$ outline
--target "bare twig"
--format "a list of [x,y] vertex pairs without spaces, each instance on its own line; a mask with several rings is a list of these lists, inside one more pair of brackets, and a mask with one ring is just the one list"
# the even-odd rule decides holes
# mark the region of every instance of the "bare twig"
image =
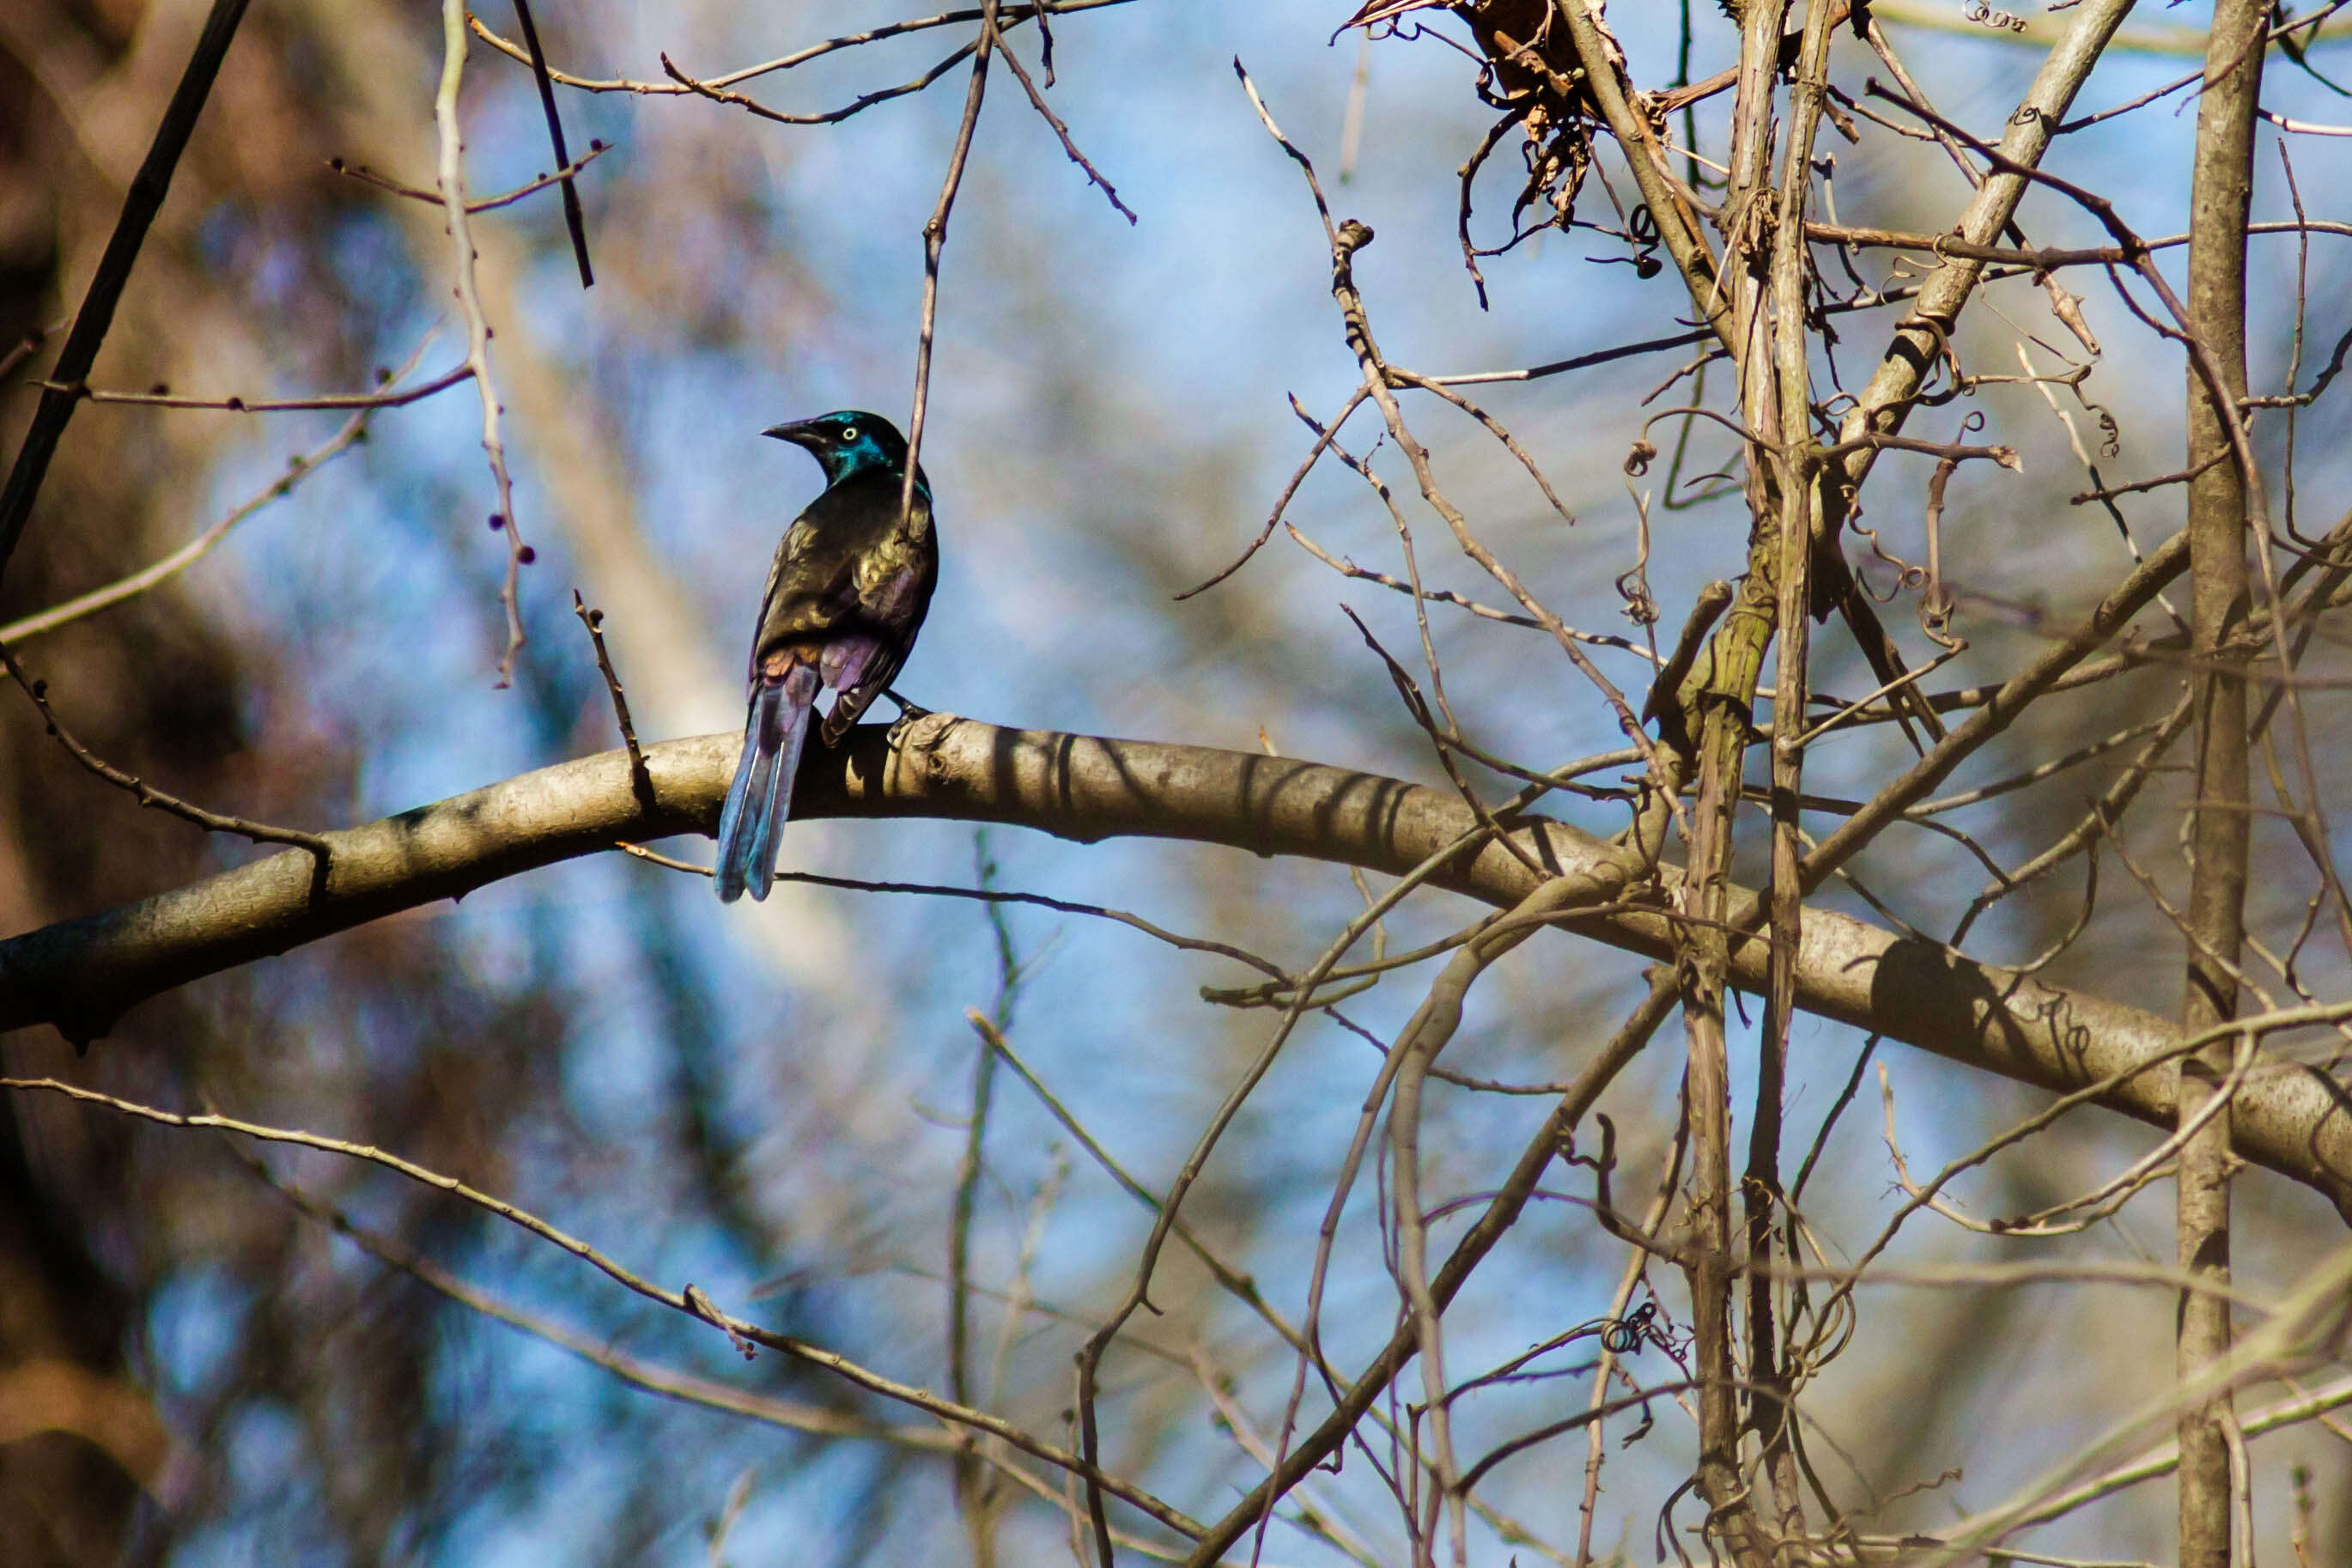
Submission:
[[1242,568],[1265,543],[1277,525],[1281,523],[1290,502],[1325,450],[1329,447],[1356,409],[1370,395],[1368,388],[1359,385],[1328,426],[1319,424],[1307,416],[1294,395],[1290,400],[1294,413],[1316,433],[1316,442],[1280,492],[1267,520],[1255,539],[1228,564],[1205,580],[1172,596],[1180,603],[1219,584]]
[[[1049,1464],[1087,1474],[1092,1467],[998,1417],[877,1373],[836,1353],[722,1312],[704,1291],[690,1284],[674,1291],[648,1281],[598,1248],[513,1204],[382,1149],[302,1131],[268,1126],[215,1113],[185,1114],[134,1102],[51,1079],[0,1079],[0,1089],[55,1094],[161,1125],[187,1130],[215,1130],[261,1142],[317,1150],[382,1168],[486,1211],[593,1267],[628,1290],[664,1307],[711,1323],[739,1342],[747,1342],[828,1370],[846,1382],[972,1431],[987,1433]],[[1198,1540],[1205,1527],[1121,1478],[1096,1473],[1088,1478],[1178,1534]]]
[[1091,183],[1103,192],[1108,202],[1133,226],[1139,221],[1136,214],[1123,203],[1109,182],[1075,143],[1066,122],[1051,108],[1016,54],[1010,47],[1003,49],[1003,58],[1024,89],[1034,109],[1054,132],[1068,159],[1081,168]]
[[[942,885],[867,880],[798,871],[778,871],[776,879],[846,890],[908,894],[971,900],[990,903],[1016,903],[1101,919],[1126,925],[1181,951],[1209,952],[1234,960],[1268,975],[1277,984],[1291,984],[1291,977],[1270,960],[1235,945],[1175,932],[1124,910],[1026,892]],[[711,868],[661,855],[635,843],[618,842],[612,846],[639,858],[677,870],[709,877]]]
[[43,389],[96,404],[252,413],[368,410],[404,406],[425,399],[475,377],[475,366],[469,362],[425,382],[397,390],[284,399],[247,398],[234,394],[221,398],[201,398],[175,395],[167,390],[134,393],[93,389],[85,384],[49,381],[39,383]]
[[588,608],[578,589],[573,590],[575,614],[591,637],[595,659],[614,706],[617,725],[629,760],[632,788],[642,805],[650,810],[656,803],[656,790],[635,731],[623,687],[612,664],[603,633],[604,611]]
[[[553,82],[579,90],[660,96],[698,93],[707,88],[725,89],[762,75],[788,70],[827,54],[924,30],[971,23],[982,19],[984,11],[975,7],[891,23],[860,32],[834,37],[772,60],[721,74],[691,85],[675,79],[659,81],[622,79],[591,79],[552,68],[548,73]],[[1031,3],[1001,5],[1000,22],[1007,29],[1034,17],[1068,15],[1133,3],[1129,0],[1034,0]],[[523,46],[495,34],[477,17],[472,19],[473,31],[493,48],[523,65],[530,64],[530,51]],[[969,48],[953,58],[961,59]]]
[[694,77],[678,68],[665,52],[660,58],[665,71],[682,89],[723,104],[742,108],[759,118],[778,123],[795,125],[818,125],[838,123],[880,103],[922,91],[974,52],[977,46],[967,43],[908,81],[865,93],[837,110],[801,115],[771,109],[748,96]]
[[106,584],[0,627],[0,643],[17,645],[139,595],[171,579],[217,547],[232,530],[274,502],[289,495],[297,485],[364,439],[369,413],[364,410],[357,414],[324,444],[291,458],[285,473],[177,550],[145,567]]
[[520,605],[520,569],[535,558],[514,514],[512,490],[499,425],[502,405],[491,377],[488,352],[489,330],[476,279],[477,254],[471,239],[463,174],[464,142],[457,110],[467,39],[466,0],[442,0],[443,63],[435,104],[438,148],[437,181],[453,249],[457,295],[467,331],[467,363],[480,400],[481,441],[494,483],[497,507],[490,519],[492,527],[502,531],[508,542],[508,563],[499,597],[507,618],[508,642],[499,662],[498,686],[509,686],[525,636]]
[[[476,215],[507,206],[558,184],[569,184],[572,177],[613,148],[602,140],[592,140],[589,150],[579,158],[512,190],[492,196],[468,201],[467,213]],[[352,165],[338,158],[329,160],[329,167],[334,172],[407,199],[440,205],[444,199],[438,191],[404,184],[362,165]]]
[[[1610,1082],[1634,1058],[1673,1007],[1675,993],[1671,974],[1655,973],[1647,997],[1592,1059],[1572,1090],[1563,1097],[1520,1156],[1517,1164],[1429,1284],[1429,1300],[1442,1311],[1498,1240],[1515,1224],[1539,1179]],[[1264,1519],[1269,1507],[1339,1447],[1418,1346],[1418,1330],[1410,1317],[1395,1330],[1384,1350],[1343,1394],[1330,1415],[1285,1455],[1271,1474],[1203,1534],[1186,1568],[1206,1568]]]
[[[992,1106],[998,1052],[984,1032],[976,1055],[963,1148],[958,1162],[950,1208],[946,1289],[948,1297],[946,1347],[950,1397],[961,1404],[972,1403],[969,1321],[971,1235],[984,1169],[985,1143]],[[992,1568],[995,1557],[993,1521],[997,1509],[976,1455],[959,1456],[955,1468],[955,1497],[963,1518],[976,1568]],[[992,1022],[999,1030],[1009,1026],[1022,972],[999,904],[985,904],[998,948],[998,984]],[[995,871],[982,837],[974,843],[980,887],[986,891]]]
[[[900,530],[912,528],[921,447],[927,419],[933,343],[936,328],[940,272],[950,217],[961,185],[985,93],[987,69],[999,39],[998,0],[984,0],[965,103],[937,203],[924,227],[924,278],[911,407],[899,506]],[[1098,1536],[1102,1542],[1103,1568],[1111,1568],[1107,1523],[1100,1517],[1098,1496],[1094,1500]]]
[[39,710],[47,733],[86,771],[132,795],[142,806],[157,809],[211,832],[234,834],[257,843],[280,843],[305,850],[313,857],[312,889],[314,896],[325,892],[333,847],[324,836],[215,813],[152,786],[140,778],[105,762],[62,727],[50,706],[46,682],[31,679],[6,644],[0,642],[0,663]]

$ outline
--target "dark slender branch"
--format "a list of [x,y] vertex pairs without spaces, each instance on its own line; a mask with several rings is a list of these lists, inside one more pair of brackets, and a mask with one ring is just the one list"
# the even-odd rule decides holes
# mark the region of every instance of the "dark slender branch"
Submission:
[[[1212,953],[1239,962],[1271,977],[1269,985],[1288,988],[1298,982],[1271,961],[1238,946],[1173,931],[1125,910],[1022,891],[844,878],[812,872],[779,870],[773,879],[849,891],[915,895],[964,900],[988,904],[1019,904],[1096,918],[1128,926],[1179,950]],[[705,877],[713,875],[710,868],[660,854],[631,842],[618,840],[614,846],[635,858],[675,870]]]
[[[125,195],[123,206],[53,373],[54,379],[69,386],[82,383],[89,376],[148,231],[167,194],[171,180],[247,5],[247,0],[215,0],[146,156]],[[78,400],[71,393],[46,389],[0,498],[0,576],[23,533],[58,442]]]
[[596,663],[607,687],[630,765],[632,789],[641,805],[650,807],[655,798],[653,782],[635,731],[623,687],[612,664],[602,630],[604,612],[588,608],[576,587],[573,594],[575,613],[591,637]]
[[976,46],[968,44],[959,48],[914,79],[894,86],[864,93],[841,109],[808,114],[796,114],[772,110],[743,94],[693,77],[677,68],[666,53],[660,57],[664,70],[681,89],[721,103],[741,108],[760,118],[784,124],[811,125],[837,123],[884,101],[922,91],[973,52]]
[[583,289],[593,286],[594,279],[584,230],[584,217],[572,177],[563,171],[571,164],[544,52],[527,0],[513,0],[517,19],[525,42],[551,139],[562,192],[565,221]]

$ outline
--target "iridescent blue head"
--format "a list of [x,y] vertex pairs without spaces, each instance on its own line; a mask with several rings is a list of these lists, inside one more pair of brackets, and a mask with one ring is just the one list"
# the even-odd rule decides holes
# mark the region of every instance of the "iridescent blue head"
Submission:
[[[890,421],[867,411],[845,410],[768,428],[762,434],[803,447],[819,461],[829,487],[868,473],[901,476],[908,450],[904,437]],[[928,482],[918,470],[918,486],[928,495]]]

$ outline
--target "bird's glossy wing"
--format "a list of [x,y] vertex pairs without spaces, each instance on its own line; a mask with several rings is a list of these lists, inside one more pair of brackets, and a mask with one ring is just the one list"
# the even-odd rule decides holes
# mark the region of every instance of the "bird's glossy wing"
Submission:
[[778,549],[765,586],[751,659],[751,677],[756,681],[764,664],[789,645],[821,638],[845,621],[862,618],[856,584],[858,559],[855,551],[844,549],[805,514],[786,533]]
[[861,595],[861,617],[874,629],[843,634],[829,640],[822,661],[825,684],[839,692],[821,731],[826,745],[835,745],[897,676],[905,662],[928,606],[931,576],[918,561],[890,573],[870,594]]

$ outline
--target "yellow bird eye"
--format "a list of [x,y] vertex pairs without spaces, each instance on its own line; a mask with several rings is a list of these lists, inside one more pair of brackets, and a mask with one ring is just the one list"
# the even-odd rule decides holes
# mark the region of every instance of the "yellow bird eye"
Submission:
[[859,432],[855,425],[842,426],[838,434],[838,439],[845,444],[854,443],[858,437]]

